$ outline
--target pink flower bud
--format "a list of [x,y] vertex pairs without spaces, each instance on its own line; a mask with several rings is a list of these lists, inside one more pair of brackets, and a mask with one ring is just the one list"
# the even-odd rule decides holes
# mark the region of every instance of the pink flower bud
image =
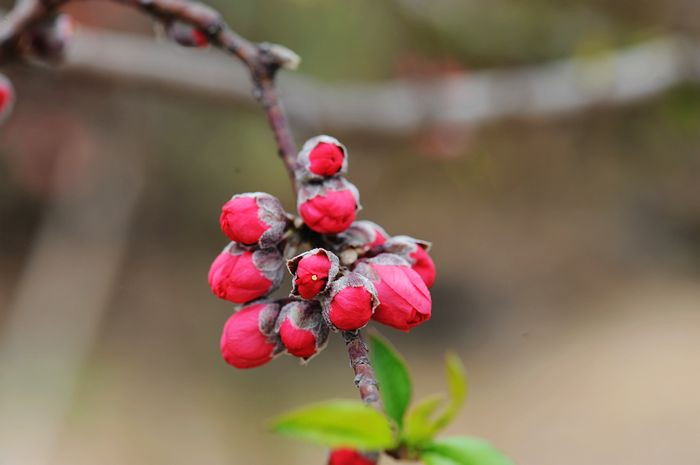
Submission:
[[332,282],[339,270],[339,261],[336,255],[324,249],[316,248],[290,259],[287,263],[287,267],[293,276],[293,284],[292,295],[299,295],[305,299],[312,299],[321,292],[325,291],[330,282]]
[[328,338],[329,330],[323,319],[320,308],[317,302],[294,301],[284,306],[278,318],[276,326],[282,342],[288,353],[307,360],[324,348]]
[[205,34],[199,29],[182,21],[176,20],[169,23],[166,27],[166,31],[169,38],[184,47],[205,47],[209,42]]
[[377,321],[400,330],[408,331],[417,325],[429,319],[431,314],[431,295],[421,277],[412,269],[407,261],[395,254],[381,254],[376,257],[359,261],[355,267],[354,271],[368,278],[375,286],[380,303],[372,318]]
[[4,75],[0,75],[0,123],[4,121],[9,115],[12,111],[14,105],[15,95],[14,89],[9,79],[7,79]]
[[300,171],[297,176],[301,180],[319,179],[336,175],[347,171],[347,149],[336,139],[330,136],[325,135],[321,135],[310,139],[303,146],[298,156],[297,160]]
[[283,276],[283,258],[277,249],[247,250],[235,243],[230,243],[215,260],[212,264],[208,276],[208,280],[212,290],[218,297],[236,303],[245,303],[263,296],[276,289],[279,285]]
[[353,222],[351,226],[345,231],[338,236],[344,244],[351,247],[362,248],[367,249],[384,244],[386,240],[390,237],[386,231],[380,226],[373,222],[365,220]]
[[363,454],[353,449],[345,448],[337,449],[332,450],[329,458],[328,465],[375,465],[376,461],[369,458]]
[[304,184],[299,191],[298,202],[298,210],[305,223],[313,230],[322,234],[335,234],[344,231],[351,225],[355,218],[357,210],[361,208],[359,204],[359,193],[354,185],[341,178],[333,178],[321,184]]
[[429,289],[434,284],[436,273],[435,265],[428,253],[431,247],[431,243],[406,236],[396,236],[389,239],[383,246],[383,250],[387,252],[399,255],[411,263],[412,269],[418,273]]
[[329,295],[322,300],[324,316],[330,325],[339,330],[357,330],[367,325],[379,303],[374,285],[365,277],[357,273],[350,273],[331,283]]
[[274,326],[280,310],[277,303],[264,302],[250,305],[233,314],[225,323],[222,334],[220,344],[221,353],[226,362],[237,368],[252,368],[265,364],[282,350],[281,345],[274,332]]
[[231,200],[224,204],[220,218],[221,229],[230,239],[241,244],[250,245],[258,244],[261,248],[272,247],[279,243],[283,236],[287,222],[287,217],[279,200],[270,194],[262,193],[247,193],[234,195]]

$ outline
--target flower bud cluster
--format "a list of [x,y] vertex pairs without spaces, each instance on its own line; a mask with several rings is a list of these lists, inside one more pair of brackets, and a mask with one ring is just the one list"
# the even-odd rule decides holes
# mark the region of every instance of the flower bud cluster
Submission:
[[[249,193],[236,195],[223,205],[220,220],[221,231],[232,241],[214,261],[209,271],[209,283],[214,293],[221,298],[244,306],[226,321],[221,340],[222,355],[227,362],[239,369],[261,366],[283,352],[306,361],[323,349],[331,331],[357,331],[373,320],[400,330],[408,331],[431,317],[432,303],[429,289],[435,281],[435,266],[428,253],[431,244],[406,236],[391,236],[380,226],[370,221],[354,219],[359,206],[358,190],[344,178],[348,163],[347,150],[340,142],[330,136],[318,136],[307,141],[298,155],[295,174],[298,185],[298,219],[285,212],[279,200],[266,193]],[[266,297],[280,286],[285,264],[292,277],[292,289],[288,298],[273,301]],[[311,249],[301,253],[296,253],[303,245]]]

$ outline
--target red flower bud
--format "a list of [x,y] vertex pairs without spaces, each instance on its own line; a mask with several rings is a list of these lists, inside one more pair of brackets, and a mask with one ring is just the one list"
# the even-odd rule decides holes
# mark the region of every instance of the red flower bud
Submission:
[[351,225],[355,218],[356,212],[360,208],[359,201],[359,193],[354,185],[341,178],[333,178],[321,184],[304,184],[299,191],[298,202],[298,210],[305,223],[313,230],[322,234],[335,234],[344,231]]
[[282,342],[289,354],[308,360],[324,348],[328,338],[329,330],[323,319],[320,308],[316,302],[295,301],[284,306],[278,318],[276,326]]
[[176,20],[169,23],[166,27],[166,31],[169,38],[184,47],[205,47],[209,42],[205,34],[199,29],[187,23],[177,20]]
[[299,255],[291,259],[287,263],[288,268],[293,277],[293,284],[292,295],[299,295],[305,299],[311,299],[320,293],[325,291],[330,282],[332,282],[339,270],[339,261],[336,255],[324,249],[317,248]]
[[396,236],[389,239],[383,246],[383,250],[387,252],[399,255],[411,263],[412,269],[420,275],[428,288],[433,286],[435,279],[436,271],[434,262],[427,252],[430,250],[431,244],[428,242],[420,240],[407,236]]
[[14,89],[9,79],[7,79],[4,75],[0,75],[0,122],[2,122],[8,117],[11,112],[14,105],[15,95]]
[[234,195],[231,200],[224,204],[220,218],[221,229],[230,239],[241,244],[250,245],[258,244],[261,248],[272,247],[281,241],[287,222],[287,217],[279,200],[270,194],[262,193],[246,193]]
[[208,276],[208,280],[212,290],[218,297],[236,303],[245,303],[263,296],[271,292],[279,286],[283,276],[283,258],[277,249],[246,250],[235,243],[230,243],[215,260],[212,264]]
[[281,345],[275,336],[274,327],[280,310],[278,304],[274,303],[263,302],[250,305],[233,314],[225,323],[220,342],[220,348],[223,358],[231,365],[238,368],[252,368],[265,364],[281,351]]
[[324,316],[330,325],[336,329],[343,330],[357,330],[367,325],[379,303],[376,290],[371,282],[363,276],[357,273],[351,273],[333,282],[330,288],[329,295],[322,300]]
[[400,330],[408,331],[417,325],[429,319],[431,314],[431,295],[421,277],[412,269],[407,261],[395,254],[381,254],[373,258],[359,261],[355,267],[354,271],[367,277],[375,286],[380,303],[372,318],[377,321]]
[[328,465],[375,465],[376,461],[369,458],[356,450],[344,448],[342,449],[336,449],[332,450],[329,458]]
[[353,222],[351,226],[345,231],[338,236],[346,246],[369,249],[376,246],[384,244],[389,237],[388,233],[380,226],[373,222],[365,220]]
[[319,179],[325,177],[330,177],[347,171],[347,149],[336,139],[330,136],[325,135],[321,135],[310,139],[305,143],[300,152],[297,159],[300,170],[298,177],[302,180]]

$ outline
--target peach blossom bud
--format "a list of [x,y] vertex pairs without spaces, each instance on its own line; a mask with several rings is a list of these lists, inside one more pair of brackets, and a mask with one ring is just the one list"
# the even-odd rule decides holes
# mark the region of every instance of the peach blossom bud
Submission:
[[279,243],[283,237],[287,221],[286,213],[278,199],[267,193],[256,192],[235,195],[223,205],[220,220],[221,229],[230,239],[241,244],[250,245],[258,244],[261,248],[272,247]]
[[323,319],[318,302],[294,301],[284,306],[277,320],[276,327],[285,348],[291,355],[307,360],[314,356],[324,348],[328,339],[329,329]]
[[261,297],[271,292],[277,288],[282,280],[284,261],[278,249],[265,249],[247,250],[232,241],[219,255],[212,264],[209,272],[208,279],[212,291],[220,298],[236,303],[245,303]]
[[321,234],[336,234],[344,231],[351,225],[355,218],[357,210],[361,208],[359,204],[359,193],[354,185],[342,178],[332,178],[320,184],[303,184],[299,190],[298,201],[298,210],[302,218],[309,228]]
[[336,139],[330,136],[324,135],[319,135],[308,140],[303,146],[297,158],[297,164],[299,168],[297,176],[301,181],[316,179],[321,179],[343,173],[347,171],[347,149]]
[[369,259],[364,259],[357,262],[354,271],[368,278],[375,286],[380,303],[372,318],[376,321],[401,330],[407,331],[430,318],[432,302],[430,293],[420,276],[411,268],[409,263],[398,255],[385,253]]
[[292,295],[298,295],[306,299],[311,299],[320,293],[325,291],[330,282],[332,282],[339,270],[339,261],[337,256],[331,252],[320,248],[316,248],[290,259],[287,263],[288,268],[293,277],[293,284]]
[[357,273],[350,273],[332,282],[328,295],[322,299],[322,303],[326,320],[333,328],[341,330],[357,330],[367,325],[379,303],[374,285],[365,277]]
[[282,351],[282,346],[275,334],[274,326],[280,311],[279,304],[272,302],[262,302],[249,305],[235,313],[225,322],[220,342],[220,350],[225,361],[236,368],[253,368],[267,363],[276,355]]

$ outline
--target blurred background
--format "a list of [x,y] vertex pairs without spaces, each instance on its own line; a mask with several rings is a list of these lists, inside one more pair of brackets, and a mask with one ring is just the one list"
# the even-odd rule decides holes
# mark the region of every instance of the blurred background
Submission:
[[[304,58],[299,73],[282,73],[281,87],[298,143],[320,132],[331,132],[350,148],[349,179],[359,187],[364,207],[359,217],[379,222],[390,232],[431,240],[438,271],[432,320],[408,334],[379,328],[403,353],[411,365],[417,397],[445,389],[440,361],[445,350],[455,350],[466,363],[471,385],[467,407],[449,432],[485,437],[522,465],[697,464],[700,420],[700,102],[697,3],[685,0],[612,1],[360,0],[214,0],[233,28],[246,37],[285,44]],[[213,297],[205,280],[209,264],[227,241],[218,228],[219,207],[234,193],[263,190],[279,197],[290,212],[296,206],[261,110],[252,102],[245,72],[233,61],[212,51],[186,51],[153,39],[151,21],[130,10],[104,2],[82,2],[69,7],[79,26],[64,69],[18,64],[6,68],[19,96],[13,116],[0,131],[0,465],[321,464],[326,451],[268,434],[264,422],[284,410],[321,399],[357,397],[341,339],[333,336],[327,350],[306,366],[287,356],[254,371],[237,371],[222,362],[218,349],[220,329],[233,307]]]

